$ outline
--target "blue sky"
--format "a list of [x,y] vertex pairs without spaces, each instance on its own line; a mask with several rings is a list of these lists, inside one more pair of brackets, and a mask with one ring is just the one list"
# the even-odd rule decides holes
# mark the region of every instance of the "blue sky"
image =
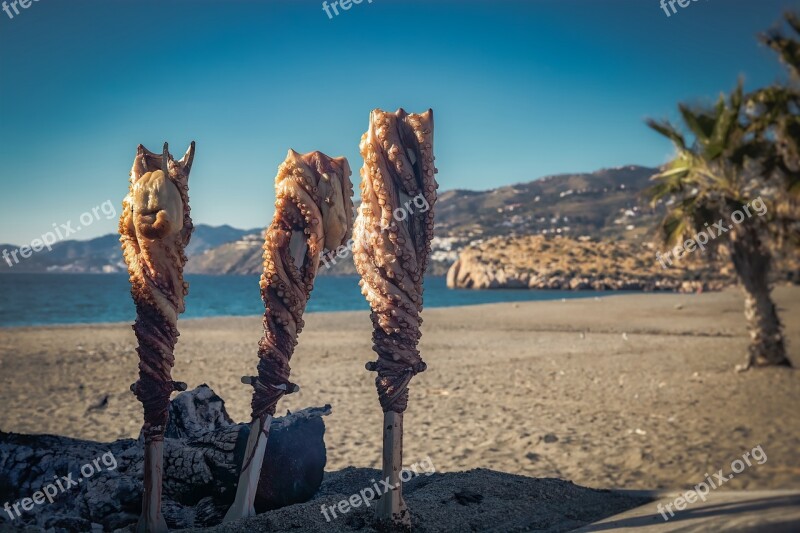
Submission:
[[[267,225],[273,213],[273,178],[289,148],[347,156],[358,188],[358,142],[373,108],[435,111],[437,163],[441,188],[486,189],[557,173],[587,171],[628,164],[659,165],[669,158],[670,146],[643,125],[645,117],[674,118],[677,101],[708,100],[733,87],[741,74],[750,88],[777,80],[784,74],[772,54],[757,43],[755,34],[775,24],[786,9],[800,7],[800,2],[785,0],[701,0],[667,18],[656,0],[411,1],[365,0],[329,20],[320,1],[123,1],[39,0],[12,19],[0,12],[0,243],[23,244],[111,199],[117,207],[127,190],[127,176],[138,142],[156,151],[166,139],[176,155],[194,138],[198,151],[190,182],[194,222],[254,227]],[[72,237],[84,239],[116,231],[116,221],[103,218]]]

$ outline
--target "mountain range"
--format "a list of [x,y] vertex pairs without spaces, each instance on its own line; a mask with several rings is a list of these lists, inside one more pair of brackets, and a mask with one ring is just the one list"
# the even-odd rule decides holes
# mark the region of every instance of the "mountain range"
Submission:
[[[8,264],[7,260],[0,261],[0,272],[52,272],[95,273],[124,272],[125,268],[120,247],[119,234],[110,234],[88,240],[67,240],[55,243],[50,251],[44,249],[17,263]],[[231,242],[237,241],[247,235],[260,233],[261,229],[242,230],[226,225],[214,227],[198,223],[195,227],[190,243],[185,251],[189,257],[197,256]],[[0,244],[0,251],[19,249],[18,245]]]
[[[482,191],[454,190],[441,192],[436,207],[436,236],[433,242],[430,275],[444,275],[464,247],[498,236],[559,235],[607,240],[622,240],[639,242],[646,240],[658,214],[642,205],[639,195],[657,169],[638,166],[628,166],[589,173],[569,174],[546,177],[529,182]],[[188,248],[186,273],[219,274],[255,274],[261,271],[262,228],[240,230],[227,225],[213,226],[197,224]],[[125,271],[117,234],[111,234],[85,241],[70,240],[56,243],[51,251],[43,250],[12,266],[0,260],[0,272],[51,272],[108,273]],[[349,256],[328,267],[324,265],[319,275],[340,275],[355,274],[354,264]],[[0,251],[17,249],[16,245],[0,245]]]

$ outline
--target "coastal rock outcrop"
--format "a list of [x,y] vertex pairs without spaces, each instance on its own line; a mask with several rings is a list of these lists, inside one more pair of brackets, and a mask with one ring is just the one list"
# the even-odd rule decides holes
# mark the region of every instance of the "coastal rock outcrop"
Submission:
[[586,238],[578,239],[563,237],[548,238],[538,235],[521,237],[498,237],[474,244],[462,250],[457,261],[450,268],[447,275],[448,288],[488,289],[615,290],[697,292],[704,290],[718,290],[736,281],[732,270],[721,263],[708,263],[705,257],[688,258],[663,266],[656,255],[656,248],[652,245],[627,242],[604,242]]

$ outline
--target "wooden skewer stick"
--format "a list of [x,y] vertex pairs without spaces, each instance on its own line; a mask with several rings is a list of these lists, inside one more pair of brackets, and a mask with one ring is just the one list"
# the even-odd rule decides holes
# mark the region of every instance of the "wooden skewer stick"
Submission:
[[[246,447],[243,466],[240,474],[235,501],[226,514],[223,523],[228,523],[242,518],[256,515],[254,504],[268,441],[270,427],[273,417],[267,414],[263,421],[259,418],[252,421],[250,425],[250,432]],[[258,377],[244,376],[241,381],[245,384],[253,385]],[[293,390],[287,391],[287,393],[298,392],[300,387],[296,386]]]
[[387,480],[392,488],[381,495],[376,507],[376,515],[383,519],[388,519],[393,523],[411,527],[411,516],[402,495],[402,482],[400,477],[402,461],[403,414],[392,411],[384,413],[382,472],[383,480]]
[[235,501],[226,514],[223,523],[228,523],[241,518],[255,516],[254,504],[268,439],[269,429],[273,416],[267,415],[264,420],[258,419],[252,421],[245,453],[245,462],[240,474]]
[[160,441],[152,441],[145,444],[144,463],[144,488],[142,504],[142,512],[136,527],[136,533],[160,533],[169,531],[161,510],[163,466],[163,440]]

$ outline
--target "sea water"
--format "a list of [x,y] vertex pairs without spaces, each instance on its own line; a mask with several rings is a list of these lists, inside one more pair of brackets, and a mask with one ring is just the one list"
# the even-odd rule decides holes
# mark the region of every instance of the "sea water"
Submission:
[[[114,322],[131,322],[136,318],[127,275],[119,274],[0,274],[0,327],[57,324]],[[259,315],[263,313],[257,276],[227,276],[187,275],[190,288],[186,301],[186,311],[182,318]],[[425,280],[424,304],[426,308],[484,304],[489,303],[563,299],[600,296],[619,293],[589,291],[491,290],[452,290],[447,288],[443,277],[430,277]],[[358,287],[359,278],[354,276],[338,277],[317,277],[314,290],[307,307],[307,312],[368,311],[368,306]]]

